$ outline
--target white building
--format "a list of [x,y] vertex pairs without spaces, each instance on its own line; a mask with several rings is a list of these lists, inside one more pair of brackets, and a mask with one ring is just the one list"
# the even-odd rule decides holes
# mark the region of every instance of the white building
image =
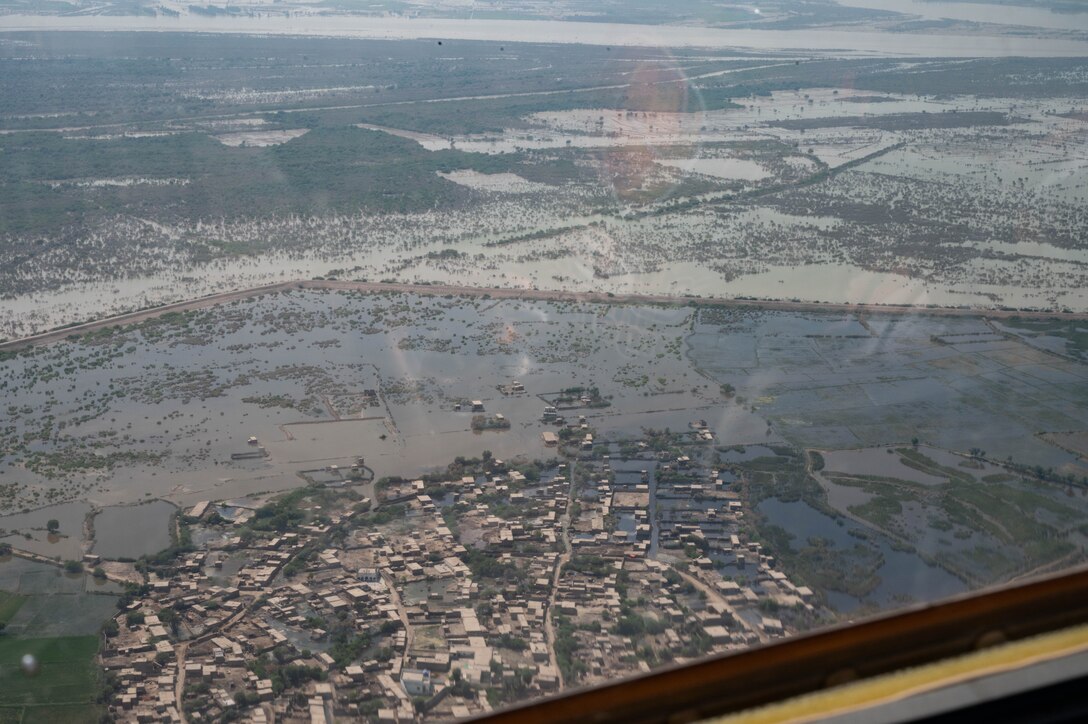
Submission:
[[426,670],[406,670],[401,671],[401,683],[406,693],[411,696],[429,696],[433,694],[433,684],[430,677],[430,671]]

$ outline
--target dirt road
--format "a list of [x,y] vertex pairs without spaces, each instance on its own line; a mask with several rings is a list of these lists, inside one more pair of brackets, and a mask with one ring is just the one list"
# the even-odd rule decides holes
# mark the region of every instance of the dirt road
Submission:
[[183,642],[178,645],[175,650],[175,654],[177,663],[177,676],[175,682],[175,699],[177,711],[178,711],[180,724],[187,724],[187,719],[184,706],[184,694],[186,682],[186,677],[185,666],[189,642]]
[[575,461],[571,458],[568,483],[568,493],[566,510],[561,520],[561,540],[563,547],[563,553],[557,558],[552,578],[551,589],[548,605],[545,614],[545,634],[549,656],[549,663],[557,673],[559,690],[563,689],[565,685],[563,673],[558,664],[557,656],[555,648],[556,640],[554,625],[554,612],[556,604],[559,583],[563,567],[569,562],[572,554],[569,532],[571,521],[571,508],[574,501],[574,473]]
[[411,653],[414,642],[414,633],[407,615],[406,607],[395,585],[396,581],[391,576],[387,576],[383,574],[382,578],[386,585],[390,594],[390,600],[396,608],[398,617],[403,625],[406,634],[405,647],[402,656],[402,669],[408,668]]
[[802,312],[851,313],[870,315],[913,315],[1000,319],[1013,317],[1088,321],[1088,312],[1023,311],[1004,309],[960,308],[876,304],[824,303],[644,294],[621,294],[521,288],[502,288],[431,284],[388,283],[328,280],[296,280],[225,292],[110,317],[1,343],[0,351],[15,350],[57,342],[74,335],[96,331],[109,326],[135,324],[171,313],[207,308],[239,300],[295,289],[316,289],[353,291],[367,294],[404,293],[429,295],[615,304],[694,306],[694,305]]

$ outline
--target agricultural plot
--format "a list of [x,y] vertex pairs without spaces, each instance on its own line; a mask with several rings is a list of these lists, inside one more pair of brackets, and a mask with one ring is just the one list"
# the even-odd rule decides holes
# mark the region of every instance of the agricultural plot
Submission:
[[25,601],[25,598],[16,594],[4,591],[0,591],[0,623],[6,624],[18,611]]
[[[99,687],[100,673],[94,660],[98,647],[98,637],[93,635],[50,638],[35,638],[29,639],[12,636],[0,636],[0,717],[14,721],[57,721],[86,722],[97,721],[101,711],[95,702]],[[27,654],[34,656],[41,666],[37,676],[27,676],[20,667],[21,658]]]
[[[1080,480],[1088,468],[1076,455],[1037,438],[1039,432],[1085,428],[1088,423],[1088,371],[1082,364],[1033,349],[1015,338],[994,342],[944,342],[991,331],[984,320],[907,316],[864,320],[864,325],[852,318],[703,310],[689,342],[693,363],[717,380],[732,383],[782,435],[799,446],[823,449],[866,447],[909,442],[913,437],[942,448],[966,452],[973,448],[1001,452],[1000,458],[1031,466],[1039,465]],[[791,319],[794,329],[783,329],[781,318]]]
[[0,620],[6,621],[5,634],[27,638],[45,638],[59,636],[80,636],[97,634],[102,625],[116,610],[118,586],[83,573],[75,574],[65,573],[57,566],[16,558],[0,558]]

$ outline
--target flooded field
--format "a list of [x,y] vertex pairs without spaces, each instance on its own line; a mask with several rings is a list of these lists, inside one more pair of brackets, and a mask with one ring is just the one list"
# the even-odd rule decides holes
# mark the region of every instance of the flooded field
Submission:
[[447,173],[438,172],[441,177],[454,182],[474,189],[498,193],[515,194],[520,194],[544,191],[549,189],[548,185],[531,182],[513,173],[485,174],[473,171],[456,171]]
[[5,628],[5,635],[39,638],[54,636],[94,635],[98,633],[104,621],[117,611],[116,603],[119,587],[109,582],[99,582],[87,573],[67,574],[57,566],[9,557],[0,557],[0,589],[27,598]]
[[155,554],[172,544],[169,525],[176,508],[169,503],[160,500],[149,503],[129,506],[113,506],[102,509],[94,518],[95,543],[92,552],[106,559],[137,559],[145,555]]
[[[642,424],[686,426],[692,414],[742,420],[746,415],[719,407],[720,393],[686,363],[680,351],[691,313],[616,310],[617,320],[605,320],[608,307],[305,292],[267,297],[43,349],[9,360],[7,375],[36,377],[39,383],[8,392],[15,411],[44,404],[57,421],[47,433],[36,416],[13,415],[16,436],[33,429],[47,438],[22,448],[5,474],[15,507],[37,495],[87,497],[102,505],[136,502],[147,496],[186,502],[288,488],[301,484],[300,471],[348,465],[360,456],[380,475],[411,475],[487,449],[502,457],[546,455],[538,421],[547,396],[576,385],[599,386],[612,404],[584,411],[596,426],[637,431]],[[473,432],[469,400],[480,400],[487,414],[502,413],[511,424],[508,430]],[[55,354],[83,370],[61,391],[50,390],[47,358]],[[500,387],[521,378],[527,392],[506,396]],[[117,513],[143,520],[143,507],[117,509]],[[622,346],[625,362],[616,368],[616,353]],[[230,458],[261,450],[249,459]],[[260,447],[245,444],[252,435]],[[94,453],[76,452],[88,444]]]
[[763,167],[753,161],[728,159],[698,158],[681,160],[666,160],[658,162],[664,165],[678,168],[687,173],[692,173],[727,179],[756,180],[766,177],[768,173]]
[[[137,502],[148,496],[186,503],[298,486],[302,470],[349,465],[360,455],[381,475],[416,475],[455,456],[487,450],[504,457],[544,455],[539,418],[549,396],[577,384],[600,389],[608,405],[582,412],[599,432],[619,438],[650,428],[684,429],[692,419],[705,418],[727,444],[785,441],[822,450],[923,440],[956,450],[1000,450],[1021,465],[1041,465],[1080,477],[1087,467],[1075,454],[1037,437],[1036,431],[1088,428],[1084,367],[1012,339],[979,342],[992,330],[981,320],[908,316],[875,319],[720,309],[700,310],[324,292],[297,292],[257,298],[144,323],[14,355],[4,369],[4,404],[11,414],[3,476],[9,511],[41,500],[90,500],[103,506]],[[894,474],[878,451],[828,454],[828,470],[866,475]],[[72,512],[9,518],[5,529],[44,528],[48,517],[61,517],[61,533],[79,530],[87,508],[72,507]],[[507,430],[474,432],[469,402],[510,420]],[[135,507],[102,512],[139,523],[170,517],[165,508]],[[527,391],[509,396],[499,389],[517,379]],[[61,544],[32,529],[44,551]],[[730,383],[738,397],[725,399],[717,388]],[[891,476],[921,481],[916,470]],[[760,453],[726,452],[726,459]]]
[[227,146],[265,147],[282,144],[306,134],[310,129],[290,129],[288,130],[254,131],[245,131],[223,134],[215,136],[216,140]]
[[[1084,429],[1088,424],[1088,372],[1080,362],[1039,351],[1014,337],[995,342],[978,342],[973,335],[990,333],[992,328],[982,319],[944,319],[920,316],[869,318],[793,315],[704,310],[688,341],[692,362],[719,382],[735,385],[739,393],[787,439],[802,446],[826,450],[894,444],[920,438],[921,442],[965,452],[975,447],[1030,465],[1041,465],[1081,478],[1088,470],[1084,460],[1035,436],[1038,431]],[[833,459],[858,461],[859,452]]]
[[[887,541],[879,541],[875,547],[879,562],[871,574],[878,579],[872,590],[864,596],[855,596],[842,592],[831,592],[828,597],[832,606],[841,612],[849,612],[866,603],[872,606],[886,607],[892,605],[939,600],[968,590],[967,584],[939,567],[928,564],[914,553],[895,550]],[[839,524],[835,520],[803,502],[787,503],[773,499],[762,503],[759,509],[773,525],[782,526],[799,544],[814,541],[828,542],[832,550],[838,552],[848,551],[863,544],[852,532],[862,528],[855,523]]]
[[[305,109],[286,96],[249,96],[245,87],[208,91],[210,80],[178,91],[185,100],[197,96],[221,110],[221,115],[54,129],[88,159],[118,143],[120,150],[86,165],[12,178],[106,210],[77,226],[49,230],[64,250],[40,255],[27,231],[11,231],[22,262],[0,271],[0,337],[13,338],[111,313],[272,282],[323,277],[529,288],[893,304],[1088,310],[1088,252],[1082,210],[1088,202],[1088,153],[1078,109],[1081,67],[1056,60],[1053,67],[964,61],[974,71],[992,74],[1003,95],[946,80],[962,62],[936,59],[873,63],[873,75],[857,80],[866,67],[826,58],[799,65],[791,54],[688,56],[631,49],[622,61],[602,60],[594,83],[558,89],[508,83],[501,92],[425,98],[389,87],[318,83],[319,77],[283,91],[311,91],[330,105]],[[167,173],[150,161],[119,164],[116,159],[177,153],[187,169],[193,158],[219,158],[212,166]],[[271,186],[251,199],[236,195],[249,186],[223,176],[226,169]],[[0,147],[23,153],[27,127],[0,134]],[[495,47],[474,45],[463,50],[489,72]],[[942,92],[916,93],[911,77],[942,78]],[[526,66],[537,54],[557,52],[526,45],[515,60]],[[325,167],[343,182],[327,188],[311,176]],[[1030,77],[1055,91],[1021,97]],[[16,168],[43,167],[44,157]],[[147,205],[173,209],[149,214]],[[548,55],[548,63],[576,62]]]
[[[842,610],[899,601],[923,582],[935,596],[1012,576],[1080,550],[1085,499],[1068,486],[1088,478],[1088,466],[1069,431],[1088,430],[1087,371],[1077,358],[1040,349],[1032,328],[996,327],[979,318],[772,312],[749,309],[671,307],[297,290],[164,317],[10,355],[0,379],[0,400],[11,420],[3,443],[4,541],[61,559],[79,556],[87,503],[71,502],[21,514],[13,512],[41,500],[89,501],[104,508],[94,519],[94,552],[108,558],[150,554],[170,544],[171,505],[226,499],[216,511],[228,521],[251,514],[266,493],[307,484],[346,485],[360,459],[375,476],[415,477],[485,451],[502,460],[546,459],[554,454],[540,434],[553,427],[540,419],[549,404],[614,448],[618,482],[635,481],[648,462],[623,459],[619,452],[651,430],[683,431],[705,421],[723,484],[744,491],[759,470],[791,471],[784,488],[772,486],[758,496],[763,516],[797,540],[795,566],[843,558],[867,572],[863,588],[828,581]],[[667,492],[649,507],[650,520],[681,523],[703,507],[725,505]],[[617,533],[632,536],[642,519],[625,511],[616,520]],[[1076,328],[1048,327],[1045,334],[1079,345]],[[802,509],[784,492],[807,478]],[[829,538],[831,528],[851,540],[809,545],[808,537]],[[51,517],[60,521],[57,537],[43,530]],[[479,429],[486,419],[503,420],[496,429]],[[224,571],[244,562],[227,560]]]
[[[0,540],[18,548],[51,558],[69,560],[82,558],[85,520],[92,508],[84,502],[73,502],[43,507],[26,513],[18,513],[0,517],[0,530],[5,534]],[[48,525],[51,520],[58,523],[55,533],[49,530]]]
[[891,448],[869,448],[858,450],[837,450],[823,453],[826,470],[851,475],[904,479],[924,485],[932,485],[943,483],[946,479],[904,465],[900,457]]

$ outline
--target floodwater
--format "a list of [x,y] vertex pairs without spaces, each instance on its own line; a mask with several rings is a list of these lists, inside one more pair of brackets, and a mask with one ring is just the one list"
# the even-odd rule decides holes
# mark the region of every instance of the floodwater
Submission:
[[[1082,279],[1088,251],[1030,234],[1001,240],[1006,224],[1020,225],[1014,211],[984,214],[983,236],[902,250],[903,263],[867,260],[865,249],[826,240],[858,233],[857,221],[778,206],[735,206],[725,215],[696,209],[644,218],[590,212],[585,188],[577,184],[548,186],[510,174],[483,174],[461,170],[444,177],[483,192],[471,210],[223,223],[214,233],[219,239],[281,239],[262,254],[198,264],[176,259],[150,261],[145,274],[107,281],[79,280],[57,290],[44,290],[0,300],[0,337],[16,338],[71,322],[202,295],[280,281],[326,275],[400,279],[470,285],[798,299],[807,301],[862,302],[1088,309],[1088,290]],[[682,173],[659,164],[687,164],[699,172],[754,165],[775,168],[776,178],[810,159],[801,155],[725,159],[706,157],[705,144],[774,136],[790,144],[803,138],[798,131],[765,125],[768,120],[983,109],[1031,118],[1007,144],[975,139],[965,132],[941,132],[872,160],[849,172],[861,180],[888,175],[959,188],[972,199],[996,201],[1011,188],[1000,179],[1018,179],[1035,193],[1075,209],[1088,202],[1084,178],[1088,163],[1054,145],[1053,139],[1078,138],[1078,121],[1061,118],[1069,104],[1046,98],[1025,109],[1009,99],[921,98],[884,94],[885,103],[852,103],[861,92],[845,88],[784,91],[746,101],[744,108],[694,113],[627,114],[586,109],[531,114],[527,120],[540,128],[454,139],[457,149],[503,152],[519,147],[629,145],[670,148],[646,167],[679,180]],[[806,132],[803,148],[835,165],[903,140],[903,134],[874,129],[830,128]],[[210,230],[176,224],[155,224],[137,233],[170,240],[209,235]],[[429,148],[448,147],[450,139],[377,128],[413,138]],[[436,261],[431,254],[454,248],[474,261]],[[537,232],[552,234],[530,242],[502,243]],[[900,232],[886,230],[874,244],[892,243]],[[860,200],[872,193],[859,184],[850,194]],[[944,263],[946,245],[960,263]],[[773,252],[755,240],[772,239]],[[319,233],[307,230],[313,222],[324,227]],[[759,137],[742,128],[758,125]]]
[[1088,264],[1088,249],[1070,249],[1059,247],[1043,242],[1022,241],[1014,243],[988,241],[982,248],[1005,254],[1035,257],[1040,257],[1044,259],[1055,259],[1074,262],[1081,264]]
[[649,504],[645,522],[651,526],[649,554],[651,557],[656,556],[659,548],[661,524],[660,525],[659,501],[657,493],[657,461],[640,459],[628,460],[613,457],[610,462],[610,466],[617,474],[617,480],[627,477],[635,481],[634,474],[639,473],[637,480],[641,481],[641,471],[646,470],[649,498]]
[[[868,448],[870,449],[829,451],[822,453],[825,460],[825,469],[830,472],[837,472],[855,475],[894,478],[926,485],[935,485],[945,483],[945,478],[931,475],[907,466],[902,463],[899,455],[890,448]],[[926,448],[925,452],[928,456],[932,449]]]
[[758,180],[766,177],[770,174],[763,166],[756,162],[743,159],[715,158],[691,158],[676,160],[660,160],[656,163],[680,169],[687,173],[693,173],[727,179],[750,180]]
[[[759,298],[797,299],[837,303],[900,304],[922,306],[928,305],[953,306],[965,304],[985,304],[989,294],[997,293],[1011,306],[1031,306],[1034,291],[984,284],[958,284],[930,283],[925,280],[900,274],[872,271],[848,264],[815,263],[786,267],[774,267],[762,272],[744,275],[725,283],[724,289],[729,296],[751,296]],[[1088,300],[1088,294],[1070,291],[1063,299],[1072,298],[1075,306],[1083,306]]]
[[70,575],[57,566],[10,556],[0,558],[0,589],[26,596],[27,600],[7,624],[5,632],[10,635],[36,637],[96,635],[104,621],[117,612],[116,605],[117,597],[109,594],[118,592],[118,586],[110,582],[102,583],[85,573]]
[[[91,509],[87,503],[74,502],[48,506],[29,512],[0,517],[0,529],[10,534],[0,538],[0,542],[6,542],[17,548],[53,558],[58,557],[64,560],[78,559],[82,557],[82,544],[85,518]],[[47,524],[50,519],[56,519],[60,525],[57,534],[48,534]]]
[[820,482],[826,492],[828,505],[837,510],[846,513],[852,506],[863,505],[873,499],[873,494],[866,492],[860,488],[832,482],[818,473],[814,477]]
[[[608,307],[574,304],[450,300],[409,296],[388,297],[306,292],[270,296],[197,313],[200,340],[173,326],[168,339],[152,341],[131,330],[132,351],[108,362],[98,356],[106,349],[70,343],[41,349],[41,354],[77,355],[82,373],[52,398],[44,385],[18,388],[19,404],[76,411],[96,398],[94,418],[67,428],[68,434],[94,436],[107,429],[129,438],[122,445],[129,450],[170,451],[164,462],[117,465],[107,480],[96,479],[96,502],[134,503],[146,495],[187,503],[290,488],[301,484],[300,471],[348,465],[361,455],[378,475],[414,475],[443,468],[459,455],[476,456],[486,449],[502,459],[545,457],[554,453],[543,445],[540,418],[546,397],[574,384],[597,385],[614,399],[610,407],[584,410],[602,434],[639,434],[642,425],[686,429],[689,421],[700,418],[763,430],[766,424],[749,413],[720,414],[721,396],[679,354],[691,310],[638,310],[603,319]],[[166,506],[116,510],[146,528],[138,555],[166,545]],[[502,413],[511,423],[510,430],[472,432],[472,413],[453,406],[470,399],[483,399],[487,414]],[[100,520],[97,552],[107,555],[133,555],[124,545],[110,543]],[[253,450],[245,440],[256,435],[269,456],[252,460],[231,460],[232,453]],[[526,394],[503,395],[498,386],[519,378],[527,386]],[[49,483],[21,470],[14,479],[28,488]],[[127,388],[129,397],[103,397],[110,384]],[[21,432],[41,417],[12,420]],[[377,404],[366,403],[365,390],[378,390]],[[212,393],[215,378],[226,384],[223,395]],[[627,367],[621,373],[615,365],[621,351]]]
[[[183,504],[293,488],[303,483],[298,471],[348,465],[361,455],[378,477],[438,471],[459,455],[476,456],[486,449],[502,459],[548,457],[540,420],[546,401],[573,384],[597,386],[612,402],[604,408],[576,408],[567,417],[584,414],[601,439],[632,438],[646,428],[686,430],[693,420],[706,420],[721,446],[789,442],[822,450],[908,444],[913,434],[958,449],[1006,450],[1022,463],[1061,467],[1075,457],[1034,437],[1039,430],[1078,429],[1088,422],[1088,413],[1069,400],[1086,374],[1078,365],[1046,355],[1014,340],[982,344],[941,344],[933,338],[970,342],[990,329],[980,320],[903,316],[860,321],[853,315],[758,313],[746,311],[685,309],[477,299],[473,300],[295,291],[225,305],[155,327],[162,338],[132,329],[110,344],[60,343],[8,361],[3,379],[34,380],[48,367],[75,365],[80,371],[66,386],[10,384],[0,396],[0,406],[24,411],[12,417],[15,439],[37,434],[44,414],[69,420],[65,435],[97,440],[103,431],[116,431],[120,450],[170,453],[163,461],[118,463],[107,477],[75,476],[95,487],[70,489],[73,498],[92,497],[98,505],[130,503],[154,496]],[[482,399],[487,415],[504,414],[511,429],[473,433],[471,413],[454,405]],[[166,542],[165,507],[153,525],[142,508],[124,512],[148,523],[147,551]],[[55,484],[25,468],[8,468],[5,478],[22,485],[26,495]],[[231,460],[254,435],[270,454],[254,460]],[[726,462],[772,453],[769,448],[749,447],[743,455],[726,453]],[[515,379],[525,384],[526,394],[504,395],[499,388]],[[722,398],[720,383],[734,384],[737,399]],[[366,402],[366,390],[378,391],[373,404]],[[93,416],[78,423],[69,422],[90,410]],[[51,514],[38,513],[41,528]],[[995,405],[1013,414],[996,415]]]
[[224,145],[231,147],[263,147],[280,145],[306,134],[310,129],[285,129],[285,130],[251,131],[229,133],[212,136]]
[[[885,607],[906,599],[918,602],[936,601],[968,590],[965,583],[939,567],[927,565],[917,554],[894,550],[884,539],[872,538],[876,543],[851,536],[849,530],[865,528],[852,521],[846,521],[841,526],[832,518],[801,501],[788,503],[775,499],[767,499],[760,504],[759,509],[772,524],[780,526],[794,536],[794,546],[803,546],[809,538],[821,538],[831,541],[837,549],[848,550],[859,544],[875,547],[883,557],[883,563],[876,573],[882,581],[865,600]],[[831,593],[828,600],[838,610],[848,612],[858,607],[863,601],[843,593]]]
[[[1081,429],[1088,425],[1088,413],[1083,404],[1085,367],[1045,354],[1021,342],[946,344],[934,340],[989,333],[989,327],[979,319],[936,318],[910,315],[869,317],[863,326],[852,316],[760,313],[718,315],[703,311],[688,342],[693,363],[717,382],[733,384],[775,431],[795,445],[822,450],[909,445],[912,437],[965,453],[975,446],[1022,463],[1059,469],[1076,461],[1074,456],[1035,437],[1038,431]],[[746,441],[723,438],[725,446]],[[957,468],[962,457],[948,463]]]
[[263,619],[273,629],[283,634],[294,647],[300,651],[325,652],[333,646],[333,642],[327,638],[323,641],[314,640],[309,631],[293,628],[270,616]]
[[144,555],[152,555],[170,546],[171,542],[169,527],[172,514],[176,511],[175,506],[165,501],[158,500],[146,504],[108,507],[101,510],[94,519],[95,541],[92,552],[106,559],[118,559],[123,558],[136,559]]
[[836,0],[840,5],[913,14],[928,20],[950,19],[970,22],[1033,27],[1060,30],[1073,30],[1088,31],[1088,12],[1055,12],[1044,7],[1030,7],[1015,5],[999,5],[982,2],[940,2],[936,0]]
[[444,38],[450,40],[468,40],[654,47],[748,48],[761,50],[798,49],[830,51],[839,55],[868,54],[899,56],[977,57],[1057,57],[1088,55],[1088,43],[1064,39],[1038,39],[999,35],[949,35],[885,32],[870,30],[752,30],[583,22],[332,16],[232,18],[186,15],[178,18],[133,16],[36,16],[14,15],[0,16],[0,32],[21,31],[126,31],[240,33],[392,39]]
[[463,186],[479,190],[503,193],[522,194],[549,190],[549,185],[529,181],[513,173],[499,173],[487,174],[472,170],[460,170],[445,173],[437,172],[440,177]]

